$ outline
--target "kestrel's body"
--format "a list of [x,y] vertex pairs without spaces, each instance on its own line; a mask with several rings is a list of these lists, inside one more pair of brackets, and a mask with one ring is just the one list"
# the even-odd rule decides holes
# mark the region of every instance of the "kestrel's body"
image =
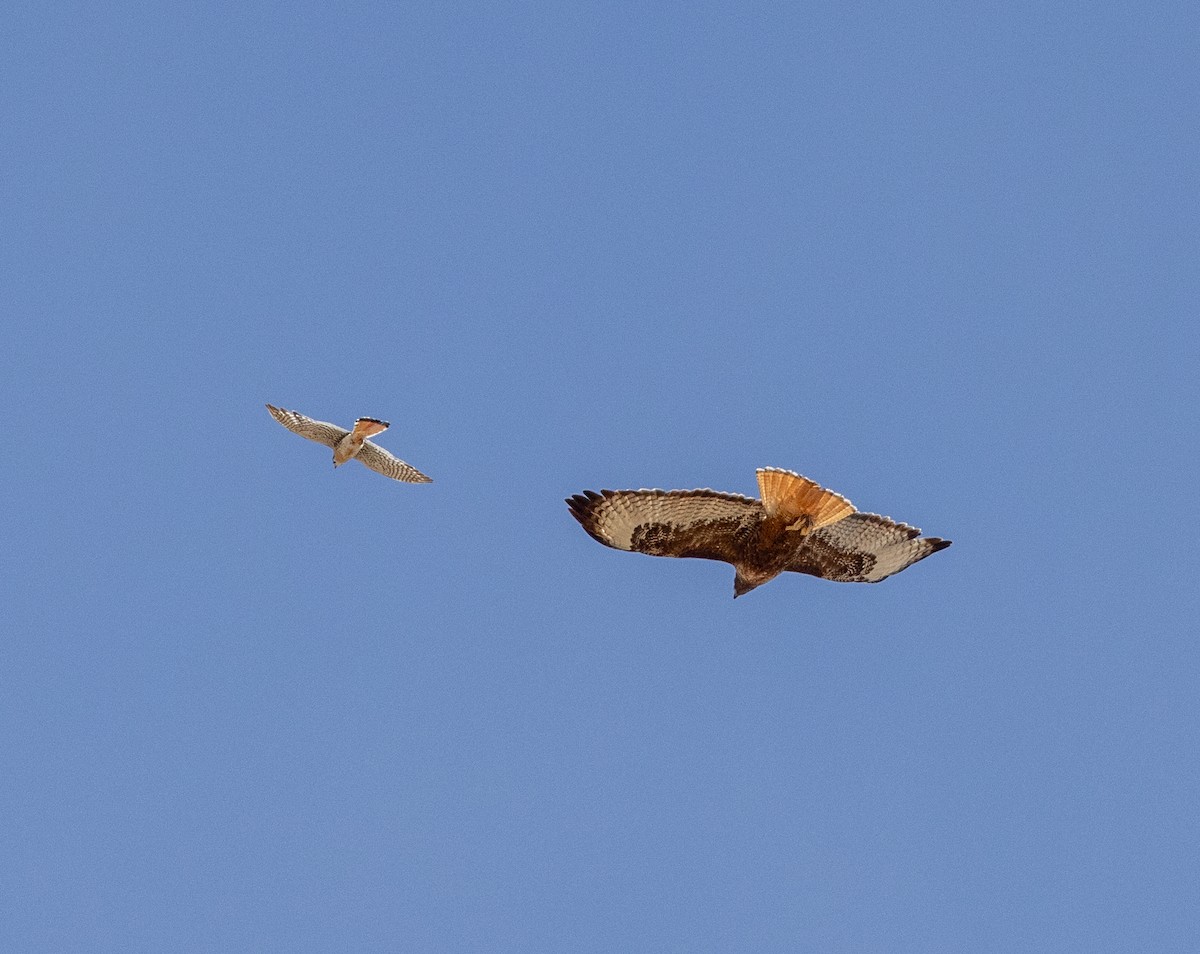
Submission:
[[363,448],[366,438],[382,432],[389,427],[389,423],[370,418],[361,418],[356,421],[354,429],[341,439],[334,447],[333,461],[335,468],[356,457]]
[[372,418],[359,418],[351,431],[329,423],[315,420],[298,413],[266,404],[267,409],[277,421],[295,433],[333,449],[333,463],[335,468],[352,459],[357,459],[369,468],[398,481],[409,482],[432,482],[430,478],[367,438],[385,431],[390,425],[386,422]]

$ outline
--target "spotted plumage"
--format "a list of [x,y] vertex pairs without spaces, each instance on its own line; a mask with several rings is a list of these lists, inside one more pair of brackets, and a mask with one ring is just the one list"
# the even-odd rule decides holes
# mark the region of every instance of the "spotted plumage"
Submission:
[[294,433],[334,449],[333,460],[335,468],[352,459],[356,459],[371,469],[393,479],[404,482],[432,482],[429,477],[373,442],[368,438],[384,431],[390,426],[387,422],[372,418],[359,418],[351,431],[329,423],[315,420],[293,411],[283,409],[267,404],[267,409],[276,420]]
[[707,490],[664,490],[587,491],[566,499],[572,514],[593,538],[609,547],[659,556],[691,557],[728,562],[735,567],[735,598],[785,572],[799,572],[841,582],[877,582],[950,545],[950,541],[933,537],[922,538],[918,529],[878,515],[858,512],[847,499],[793,472],[768,467],[757,471],[761,499]]

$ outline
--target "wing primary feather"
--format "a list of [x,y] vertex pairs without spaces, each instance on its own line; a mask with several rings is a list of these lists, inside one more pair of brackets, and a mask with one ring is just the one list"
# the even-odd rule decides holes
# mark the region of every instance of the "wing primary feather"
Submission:
[[267,409],[279,423],[296,434],[329,447],[335,447],[341,439],[351,432],[330,423],[315,420],[297,412],[266,404]]
[[395,480],[410,483],[429,483],[433,480],[414,467],[373,442],[366,440],[355,459],[367,467]]
[[643,489],[620,491],[604,490],[599,493],[587,491],[566,499],[570,512],[592,538],[615,549],[668,557],[694,557],[734,562],[744,541],[744,531],[748,524],[758,519],[762,509],[757,501],[737,495],[723,494],[706,490],[672,491]]
[[787,569],[841,582],[879,582],[950,545],[950,541],[933,537],[921,538],[919,529],[878,515],[859,512],[814,532],[796,552]]

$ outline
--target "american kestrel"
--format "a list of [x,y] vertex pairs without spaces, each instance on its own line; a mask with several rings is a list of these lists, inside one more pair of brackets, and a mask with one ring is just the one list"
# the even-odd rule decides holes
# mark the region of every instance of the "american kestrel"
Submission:
[[353,430],[349,431],[330,423],[314,420],[294,411],[283,409],[267,404],[267,409],[276,420],[290,430],[308,439],[333,448],[333,462],[335,468],[352,459],[357,459],[369,468],[395,480],[406,482],[431,482],[432,479],[381,447],[366,439],[385,431],[390,423],[371,418],[361,418],[356,421]]

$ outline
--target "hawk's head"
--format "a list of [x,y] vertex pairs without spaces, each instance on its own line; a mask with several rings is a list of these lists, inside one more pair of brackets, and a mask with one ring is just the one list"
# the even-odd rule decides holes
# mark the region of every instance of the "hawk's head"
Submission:
[[779,575],[779,571],[756,572],[744,567],[736,567],[734,586],[734,598],[740,597],[757,587],[769,581]]

